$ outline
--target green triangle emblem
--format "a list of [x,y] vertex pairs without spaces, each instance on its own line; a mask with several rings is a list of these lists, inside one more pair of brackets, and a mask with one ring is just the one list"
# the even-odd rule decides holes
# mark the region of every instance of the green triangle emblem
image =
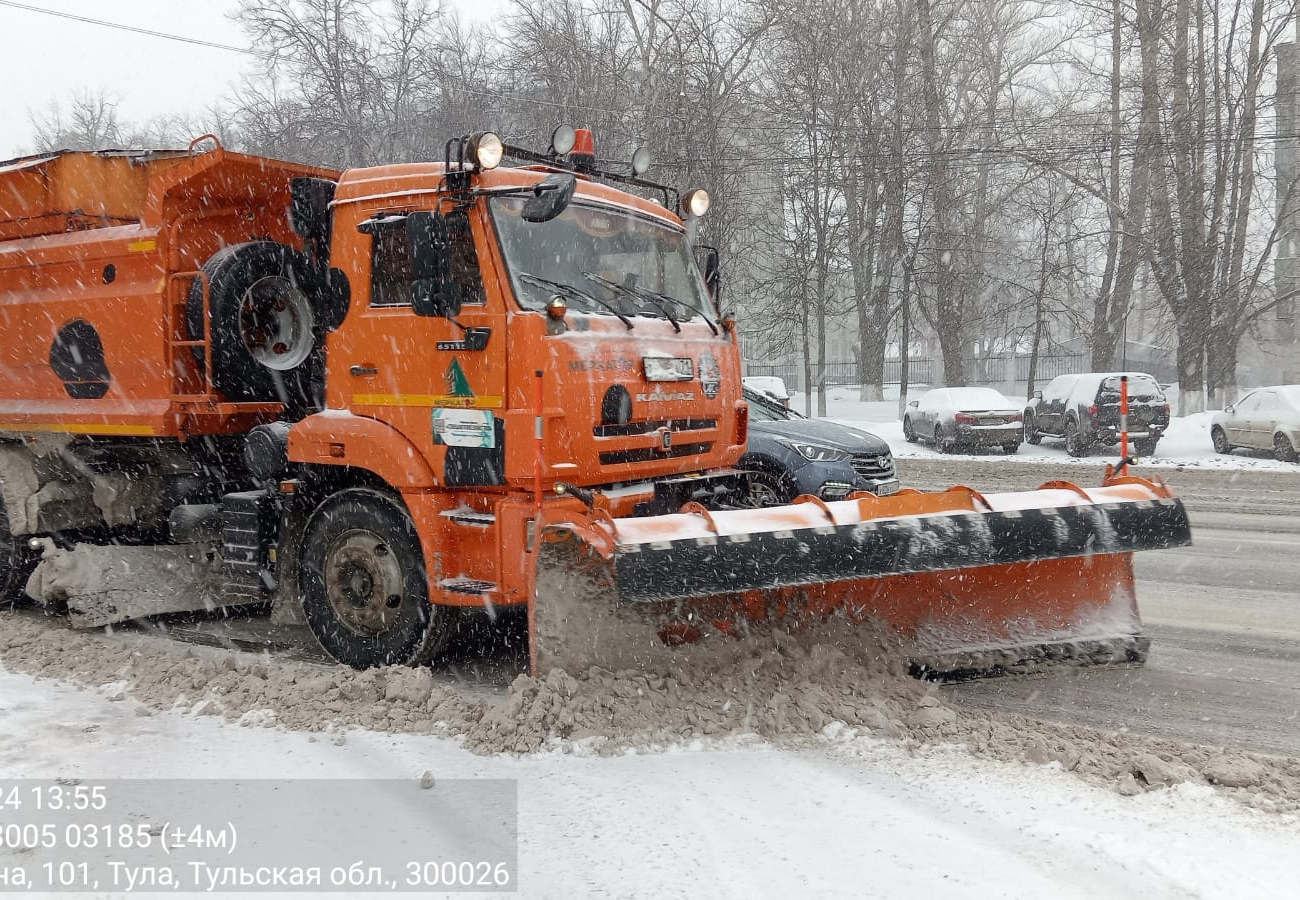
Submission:
[[473,397],[474,393],[470,386],[467,378],[460,365],[458,360],[453,360],[447,369],[445,374],[448,392],[453,396],[460,397]]

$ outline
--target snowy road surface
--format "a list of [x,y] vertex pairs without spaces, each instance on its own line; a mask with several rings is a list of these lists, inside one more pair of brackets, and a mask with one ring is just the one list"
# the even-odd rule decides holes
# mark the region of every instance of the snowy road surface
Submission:
[[[609,758],[565,754],[477,757],[442,739],[351,730],[343,741],[330,736],[232,725],[215,718],[173,713],[143,714],[131,699],[116,702],[53,682],[0,673],[0,776],[19,777],[410,778],[413,786],[425,770],[440,778],[518,778],[520,803],[519,895],[529,897],[892,897],[935,894],[956,898],[1023,896],[1062,898],[1251,898],[1288,895],[1300,866],[1300,827],[1293,819],[1247,810],[1206,786],[1185,785],[1128,799],[1084,784],[1055,767],[979,761],[952,747],[905,749],[901,744],[842,735],[802,751],[736,743],[705,749],[690,747]],[[384,808],[357,808],[354,822],[382,831]],[[429,822],[430,845],[456,822]]]

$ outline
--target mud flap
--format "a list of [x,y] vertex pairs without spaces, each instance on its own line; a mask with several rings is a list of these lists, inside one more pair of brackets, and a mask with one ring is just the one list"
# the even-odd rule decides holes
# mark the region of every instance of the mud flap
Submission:
[[1015,669],[1036,658],[1080,662],[1141,661],[1147,652],[1134,593],[1131,553],[1190,544],[1190,528],[1183,505],[1161,486],[1134,480],[1088,493],[1072,486],[985,498],[971,491],[825,504],[819,502],[759,511],[612,520],[604,528],[615,533],[608,541],[588,539],[603,527],[592,523],[550,529],[539,551],[532,619],[533,669],[642,668],[653,665],[672,644],[738,633],[757,621],[792,628],[833,617],[884,623],[904,641],[916,675]]

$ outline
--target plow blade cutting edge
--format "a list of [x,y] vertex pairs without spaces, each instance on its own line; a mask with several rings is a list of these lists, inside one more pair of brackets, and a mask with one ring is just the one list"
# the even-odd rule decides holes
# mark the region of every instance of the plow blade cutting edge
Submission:
[[866,495],[828,504],[807,496],[779,508],[711,513],[698,507],[678,514],[626,519],[560,513],[544,520],[529,622],[532,671],[646,668],[670,664],[673,645],[751,633],[756,627],[797,629],[816,622],[880,623],[917,674],[933,676],[1008,670],[1040,658],[1087,662],[1142,661],[1147,651],[1134,593],[1131,552],[1190,545],[1190,528],[1183,505],[1162,482],[1123,476],[1089,491],[1063,481],[1046,484],[1036,491],[983,495],[964,487],[936,493],[905,492],[884,499]]

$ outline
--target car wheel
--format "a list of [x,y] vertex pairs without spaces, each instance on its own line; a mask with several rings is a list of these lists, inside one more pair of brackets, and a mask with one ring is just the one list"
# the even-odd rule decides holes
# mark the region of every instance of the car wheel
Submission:
[[941,426],[936,425],[933,440],[934,446],[937,451],[941,453],[948,453],[952,451],[952,447],[944,438]]
[[903,433],[905,440],[909,443],[917,443],[917,435],[913,429],[909,418],[906,415],[903,420]]
[[1043,436],[1036,430],[1032,415],[1026,414],[1024,420],[1024,441],[1032,445],[1040,445]]
[[1086,448],[1083,443],[1079,434],[1078,425],[1073,421],[1067,421],[1064,432],[1065,449],[1069,456],[1078,458],[1086,455]]
[[1294,446],[1286,435],[1280,433],[1274,436],[1274,450],[1276,458],[1280,461],[1293,462],[1297,460],[1297,454]]
[[1133,443],[1133,452],[1135,456],[1144,458],[1154,455],[1158,440],[1135,440]]
[[1008,455],[1013,455],[1017,453],[1020,447],[1020,442],[1016,442],[1014,443],[1008,443],[1003,445],[1004,452]]
[[755,470],[748,473],[746,494],[737,503],[738,507],[757,509],[788,504],[794,497],[794,491],[790,488],[786,479],[777,473],[765,470]]
[[1230,454],[1234,449],[1226,437],[1226,434],[1222,428],[1215,426],[1211,431],[1211,438],[1215,452],[1219,454]]

